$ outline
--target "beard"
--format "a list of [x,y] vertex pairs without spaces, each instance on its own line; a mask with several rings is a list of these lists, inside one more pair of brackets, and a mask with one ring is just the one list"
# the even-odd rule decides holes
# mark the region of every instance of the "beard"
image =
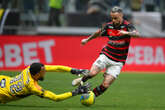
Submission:
[[114,27],[115,25],[116,27],[120,26],[120,23],[114,23]]
[[44,77],[41,77],[37,80],[43,81],[44,79]]

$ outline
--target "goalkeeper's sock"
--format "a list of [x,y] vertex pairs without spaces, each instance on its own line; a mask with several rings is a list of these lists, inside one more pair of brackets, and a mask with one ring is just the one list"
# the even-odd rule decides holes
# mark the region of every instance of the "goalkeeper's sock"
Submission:
[[105,92],[107,88],[106,88],[102,85],[99,86],[93,89],[93,91],[96,97],[97,97]]

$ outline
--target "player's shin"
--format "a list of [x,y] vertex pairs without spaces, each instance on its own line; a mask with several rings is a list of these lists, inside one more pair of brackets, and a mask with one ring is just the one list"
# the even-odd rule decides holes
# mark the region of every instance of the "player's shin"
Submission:
[[96,97],[97,97],[102,94],[108,89],[102,85],[99,86],[97,86],[97,87],[93,89],[93,91]]

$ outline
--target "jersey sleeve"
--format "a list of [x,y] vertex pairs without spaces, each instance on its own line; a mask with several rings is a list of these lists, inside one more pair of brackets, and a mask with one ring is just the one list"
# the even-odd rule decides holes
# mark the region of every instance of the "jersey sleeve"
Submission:
[[70,72],[72,68],[67,66],[57,65],[45,65],[45,70],[48,72]]
[[51,99],[49,100],[57,101],[61,101],[69,98],[72,97],[72,93],[71,92],[67,92],[62,94],[57,95],[54,93],[50,91],[42,89],[42,87],[38,85],[37,81],[33,81],[33,83],[32,81],[30,85],[29,83],[29,87],[32,95],[33,94],[39,96],[42,98]]
[[72,97],[72,93],[70,92],[68,92],[61,94],[58,95],[50,91],[46,90],[45,89],[43,97],[54,101],[62,101],[71,97]]
[[28,84],[28,88],[31,94],[37,95],[38,96],[43,97],[44,93],[44,91],[41,86],[38,85],[37,81],[33,81],[35,80],[29,82],[31,83]]

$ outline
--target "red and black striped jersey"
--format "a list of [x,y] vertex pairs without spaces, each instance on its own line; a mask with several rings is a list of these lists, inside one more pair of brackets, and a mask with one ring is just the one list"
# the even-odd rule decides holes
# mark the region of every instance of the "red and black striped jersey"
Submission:
[[134,26],[127,21],[125,19],[122,24],[120,26],[116,27],[114,26],[112,22],[107,23],[101,31],[101,36],[105,36],[109,38],[107,45],[102,49],[101,54],[103,54],[107,56],[108,58],[118,62],[122,62],[125,63],[128,53],[129,46],[130,42],[131,36],[127,35],[122,35],[118,32],[122,30],[127,31],[131,31],[136,30]]

